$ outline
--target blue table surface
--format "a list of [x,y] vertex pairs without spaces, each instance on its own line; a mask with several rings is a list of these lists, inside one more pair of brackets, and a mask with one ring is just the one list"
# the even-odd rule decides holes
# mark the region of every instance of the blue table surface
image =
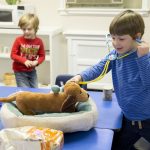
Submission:
[[113,92],[112,99],[113,100],[109,101],[103,100],[103,94],[102,92],[92,91],[88,91],[91,97],[95,102],[98,109],[98,113],[99,115],[97,123],[95,126],[95,127],[99,128],[103,129],[101,128],[114,129],[120,129],[122,125],[122,119],[123,115],[117,101],[115,94]]
[[64,146],[63,150],[95,150],[111,150],[111,148],[114,132],[112,130],[106,129],[102,129],[94,128],[89,131],[87,131],[71,133],[64,134]]
[[47,93],[51,91],[50,89],[45,89],[47,88],[43,89],[45,88],[30,88],[16,87],[1,86],[0,87],[0,97],[6,97],[11,94],[15,92],[24,91],[38,92]]

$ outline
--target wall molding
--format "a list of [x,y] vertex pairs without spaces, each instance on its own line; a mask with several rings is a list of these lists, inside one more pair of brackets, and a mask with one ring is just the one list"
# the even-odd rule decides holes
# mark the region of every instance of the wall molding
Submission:
[[[111,9],[105,8],[107,9],[94,8],[96,9],[90,8],[66,8],[65,0],[60,0],[60,6],[58,10],[61,16],[62,15],[86,15],[90,16],[88,15],[103,16],[114,16],[119,13],[125,10],[127,9],[113,9],[109,8]],[[150,4],[149,0],[142,0],[142,9],[131,9],[139,13],[143,16],[149,16],[150,12]]]

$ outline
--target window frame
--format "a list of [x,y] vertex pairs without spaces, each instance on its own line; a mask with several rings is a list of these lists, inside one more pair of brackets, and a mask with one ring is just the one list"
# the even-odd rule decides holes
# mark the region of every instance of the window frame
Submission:
[[[61,16],[62,15],[93,15],[108,16],[113,16],[127,9],[116,9],[108,8],[104,9],[103,7],[103,9],[97,8],[83,8],[85,9],[81,8],[66,8],[66,0],[59,0],[60,6],[58,10]],[[139,13],[143,16],[148,16],[150,12],[150,1],[148,0],[142,0],[142,8],[140,9],[131,9]]]

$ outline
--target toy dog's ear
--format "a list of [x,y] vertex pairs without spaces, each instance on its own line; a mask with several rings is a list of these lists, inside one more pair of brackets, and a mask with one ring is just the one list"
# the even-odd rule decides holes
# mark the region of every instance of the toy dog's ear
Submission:
[[60,112],[75,112],[75,110],[76,98],[73,96],[71,96],[69,95],[64,102],[61,107]]

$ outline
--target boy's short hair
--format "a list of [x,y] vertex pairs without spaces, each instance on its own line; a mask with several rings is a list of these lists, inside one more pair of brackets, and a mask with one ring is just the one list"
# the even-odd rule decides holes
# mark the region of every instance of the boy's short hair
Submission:
[[39,20],[37,16],[35,14],[27,13],[28,14],[24,14],[19,20],[18,26],[21,28],[28,25],[32,25],[32,26],[35,30],[36,33],[39,27]]
[[128,10],[124,11],[115,17],[112,21],[110,25],[109,30],[110,34],[115,35],[130,35],[133,39],[137,38],[136,35],[137,33],[141,33],[141,38],[144,33],[145,25],[143,19],[141,15],[131,10]]

